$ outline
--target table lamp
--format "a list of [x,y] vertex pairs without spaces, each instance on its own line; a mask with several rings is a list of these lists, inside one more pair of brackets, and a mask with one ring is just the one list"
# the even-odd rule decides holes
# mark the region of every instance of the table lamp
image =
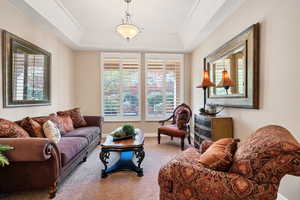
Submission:
[[214,83],[210,81],[209,73],[208,70],[204,70],[203,75],[202,81],[200,85],[196,86],[196,88],[203,88],[204,94],[204,105],[203,109],[200,110],[201,113],[206,113],[205,109],[206,103],[206,94],[207,88],[215,86],[215,84]]

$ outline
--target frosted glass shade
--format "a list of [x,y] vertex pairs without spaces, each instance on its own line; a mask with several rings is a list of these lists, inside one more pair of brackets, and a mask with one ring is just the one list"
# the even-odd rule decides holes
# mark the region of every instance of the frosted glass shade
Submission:
[[140,32],[138,27],[134,25],[130,24],[121,24],[117,26],[117,29],[116,29],[119,34],[127,40],[129,40],[133,38]]

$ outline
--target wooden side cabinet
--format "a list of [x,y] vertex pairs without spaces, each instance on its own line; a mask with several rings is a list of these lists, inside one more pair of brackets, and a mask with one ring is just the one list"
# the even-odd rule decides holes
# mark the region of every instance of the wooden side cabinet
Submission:
[[233,138],[233,119],[230,117],[214,117],[206,116],[195,114],[194,119],[194,144],[195,148],[199,148],[201,144],[204,140],[211,140],[215,141],[222,138]]

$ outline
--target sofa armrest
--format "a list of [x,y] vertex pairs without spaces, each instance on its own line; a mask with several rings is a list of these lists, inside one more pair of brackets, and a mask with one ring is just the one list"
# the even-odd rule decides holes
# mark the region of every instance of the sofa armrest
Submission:
[[183,200],[196,199],[212,199],[216,200],[233,199],[237,200],[268,199],[276,199],[278,187],[278,185],[272,184],[259,184],[240,175],[232,173],[217,171],[206,168],[200,164],[197,165],[186,162],[179,161],[175,159],[160,169],[158,182],[160,186],[160,200],[179,199]]
[[58,160],[60,157],[59,151],[56,145],[53,141],[46,138],[1,138],[0,140],[0,144],[8,145],[13,147],[15,149],[5,152],[5,153],[9,160],[9,161],[14,162],[36,162],[45,161],[51,158],[51,156],[56,156]]
[[83,116],[86,122],[87,122],[87,126],[96,126],[100,127],[101,131],[102,129],[103,122],[104,120],[102,116]]

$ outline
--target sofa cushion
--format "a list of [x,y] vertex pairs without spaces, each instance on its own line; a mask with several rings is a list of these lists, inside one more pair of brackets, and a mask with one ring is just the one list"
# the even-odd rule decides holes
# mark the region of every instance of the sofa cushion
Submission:
[[64,166],[74,157],[82,150],[86,147],[87,147],[88,143],[87,139],[82,137],[62,137],[58,143],[57,145],[60,151],[61,155],[62,166]]
[[29,117],[27,117],[23,119],[20,123],[21,127],[27,131],[31,137],[38,137],[43,138],[45,137],[42,126],[40,124]]
[[28,133],[21,127],[16,123],[5,119],[1,119],[0,117],[0,137],[17,138],[28,138],[30,137]]
[[300,167],[299,162],[295,162],[295,160],[299,159],[300,151],[300,145],[297,141],[288,130],[279,126],[271,125],[259,129],[240,145],[235,154],[232,167],[230,171],[234,173],[240,174],[259,183],[265,183],[263,182],[273,183],[277,183],[284,174],[294,174],[300,171]]
[[69,115],[70,116],[73,122],[74,127],[76,128],[83,127],[87,125],[87,123],[83,117],[80,111],[80,108],[76,108],[68,110],[64,111],[60,111],[56,113],[60,116],[67,115]]
[[61,135],[59,130],[54,123],[50,120],[49,120],[43,124],[43,128],[45,136],[50,139],[54,141],[56,143],[58,143],[61,138]]
[[61,134],[65,133],[65,132],[62,119],[58,116],[55,114],[53,113],[48,116],[34,117],[32,119],[37,122],[42,126],[43,126],[43,124],[49,120],[51,120],[56,126],[59,130]]
[[65,132],[64,131],[64,135],[66,133],[74,130],[73,122],[70,116],[66,115],[62,115],[64,116],[58,116],[61,120],[63,123],[63,128]]
[[92,127],[83,127],[75,129],[74,130],[67,133],[62,136],[65,137],[83,137],[87,139],[89,143],[90,144],[93,140],[99,136],[100,129],[99,127],[95,127],[91,126]]
[[233,158],[233,156],[237,148],[237,144],[239,141],[239,139],[228,138],[224,138],[215,142],[200,156],[199,161],[202,164],[206,167],[214,170],[223,171],[228,171],[231,166]]

